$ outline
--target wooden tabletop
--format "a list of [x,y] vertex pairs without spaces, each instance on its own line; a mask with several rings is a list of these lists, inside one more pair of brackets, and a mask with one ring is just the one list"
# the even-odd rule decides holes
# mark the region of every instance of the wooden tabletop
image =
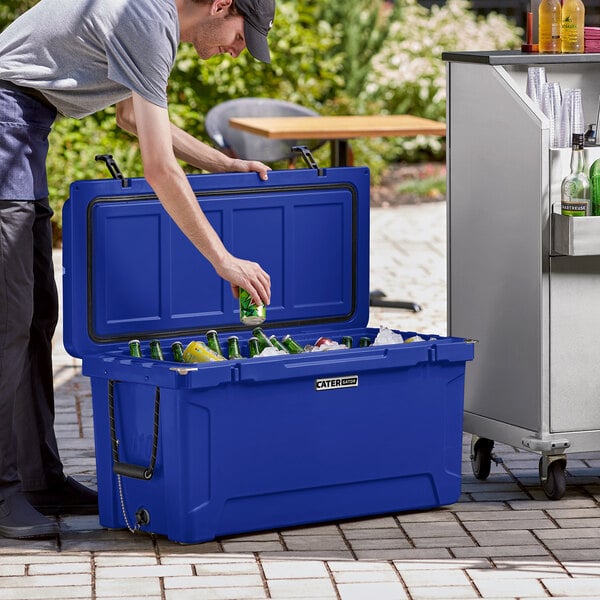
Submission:
[[384,137],[426,135],[446,136],[446,127],[444,123],[410,115],[365,115],[363,116],[308,116],[232,118],[228,121],[231,127],[273,139],[324,139],[328,140],[364,137]]

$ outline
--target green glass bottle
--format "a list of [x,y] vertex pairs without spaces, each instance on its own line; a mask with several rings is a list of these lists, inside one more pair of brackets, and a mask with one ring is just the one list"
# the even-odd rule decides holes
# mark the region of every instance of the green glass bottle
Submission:
[[249,339],[248,343],[249,347],[249,356],[252,358],[259,355],[261,351],[259,346],[259,342],[257,338],[253,336]]
[[600,216],[600,159],[597,159],[591,164],[589,177],[590,183],[591,214],[594,216]]
[[223,355],[217,331],[215,330],[210,330],[206,332],[207,343],[208,347],[220,356]]
[[130,341],[129,340],[129,345],[130,355],[133,357],[142,357],[140,340],[135,339]]
[[240,351],[239,342],[239,338],[236,336],[230,336],[228,339],[228,359],[231,360],[239,359],[243,358]]
[[288,334],[282,338],[281,343],[290,354],[298,354],[304,352],[304,348],[299,344]]
[[272,347],[273,345],[267,336],[264,332],[261,327],[257,327],[252,330],[253,336],[258,339],[259,347],[261,351],[268,347]]
[[583,134],[572,134],[572,149],[570,167],[571,171],[569,175],[563,179],[561,186],[561,214],[573,217],[586,216],[590,214],[589,200],[590,196],[590,182],[586,172]]
[[150,355],[152,359],[157,360],[164,360],[164,358],[159,339],[155,339],[150,342]]
[[183,351],[184,351],[182,342],[178,341],[172,342],[171,349],[174,362],[184,362],[183,357]]
[[272,346],[279,350],[288,354],[290,353],[286,347],[279,341],[275,335],[272,335],[268,338]]
[[349,348],[352,348],[353,342],[353,340],[351,336],[343,336],[341,340],[341,343]]
[[362,347],[367,347],[371,345],[371,340],[368,336],[364,336],[360,338],[359,342],[359,346]]

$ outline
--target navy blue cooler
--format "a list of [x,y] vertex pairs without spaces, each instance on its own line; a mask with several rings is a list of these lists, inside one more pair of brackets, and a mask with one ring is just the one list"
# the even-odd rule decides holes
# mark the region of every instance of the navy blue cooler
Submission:
[[[100,520],[103,527],[141,529],[184,543],[198,543],[223,535],[408,510],[425,509],[455,502],[460,496],[462,428],[465,362],[473,358],[473,345],[463,339],[424,335],[424,342],[357,347],[361,336],[375,337],[379,330],[369,327],[369,170],[356,168],[273,170],[265,183],[255,173],[188,176],[207,217],[233,255],[259,262],[272,278],[272,300],[262,327],[268,335],[290,335],[303,346],[325,336],[338,342],[347,334],[354,339],[351,349],[190,364],[173,362],[169,349],[172,342],[204,341],[207,330],[217,329],[224,349],[227,336],[237,335],[245,357],[252,328],[240,324],[238,303],[229,289],[168,216],[144,179],[114,179],[74,182],[63,210],[64,340],[69,354],[82,358],[83,373],[91,378]],[[148,341],[158,337],[166,354],[163,362],[149,358]],[[143,358],[130,357],[128,343],[132,339],[142,340]]]

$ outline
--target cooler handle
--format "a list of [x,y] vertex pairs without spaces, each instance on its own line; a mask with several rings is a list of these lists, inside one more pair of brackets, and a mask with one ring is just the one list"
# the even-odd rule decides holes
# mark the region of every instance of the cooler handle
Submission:
[[103,154],[101,155],[96,155],[95,158],[96,161],[101,161],[105,162],[108,169],[112,177],[122,182],[122,187],[129,187],[128,181],[120,170],[115,160],[111,154]]
[[114,390],[115,380],[108,380],[108,401],[110,430],[113,467],[113,473],[137,479],[148,480],[152,478],[156,462],[159,430],[160,387],[156,387],[155,393],[154,412],[153,435],[152,448],[150,460],[148,467],[120,462],[118,454],[118,441],[116,435],[114,404]]
[[324,170],[319,167],[308,147],[304,145],[298,146],[292,146],[292,151],[295,152],[300,153],[309,168],[317,170],[317,173],[319,177],[324,175]]

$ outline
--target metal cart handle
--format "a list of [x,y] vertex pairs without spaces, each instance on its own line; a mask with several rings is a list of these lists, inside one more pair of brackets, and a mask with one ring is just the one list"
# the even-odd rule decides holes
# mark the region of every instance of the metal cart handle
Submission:
[[109,380],[108,385],[108,401],[111,442],[113,466],[113,472],[116,474],[144,480],[149,480],[152,478],[156,462],[159,430],[160,387],[156,387],[155,394],[154,412],[153,435],[152,448],[150,460],[148,467],[128,463],[120,462],[118,454],[118,443],[116,435],[114,404],[114,390],[115,380]]

